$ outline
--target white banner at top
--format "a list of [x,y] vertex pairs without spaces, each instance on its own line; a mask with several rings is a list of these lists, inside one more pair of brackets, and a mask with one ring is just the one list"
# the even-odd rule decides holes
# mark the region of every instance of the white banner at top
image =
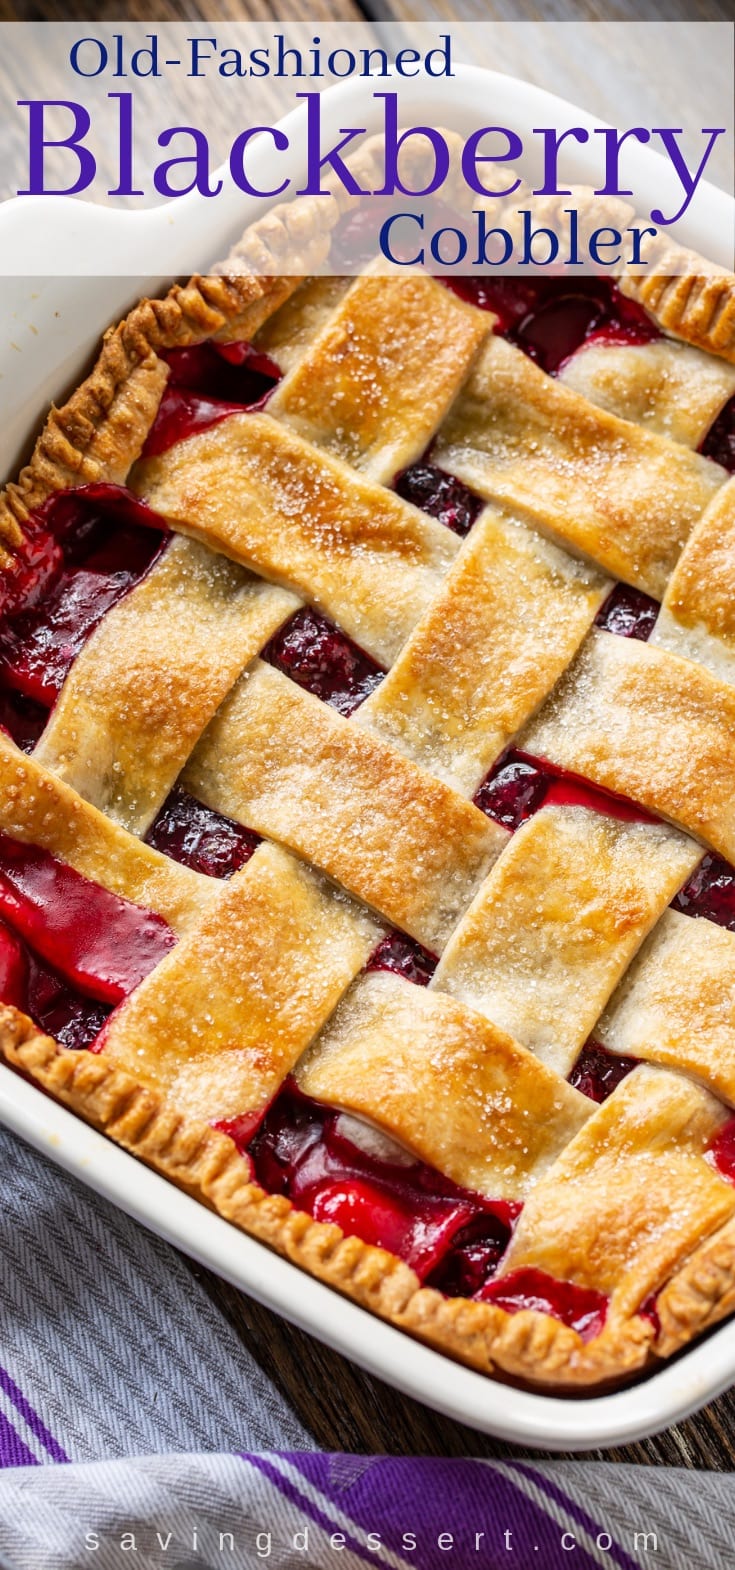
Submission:
[[717,23],[324,23],[293,23],[141,24],[93,22],[0,25],[0,197],[0,269],[4,274],[160,276],[205,270],[225,261],[234,245],[238,269],[264,273],[355,273],[376,258],[389,268],[425,267],[438,275],[569,269],[570,274],[693,268],[733,266],[733,27]]

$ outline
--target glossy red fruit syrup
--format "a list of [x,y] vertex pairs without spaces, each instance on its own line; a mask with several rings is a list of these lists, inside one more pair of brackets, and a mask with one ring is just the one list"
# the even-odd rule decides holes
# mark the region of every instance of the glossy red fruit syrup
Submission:
[[660,609],[659,602],[623,583],[616,585],[596,616],[595,625],[618,636],[645,642],[650,638]]
[[91,1047],[110,1014],[111,1006],[82,994],[72,987],[50,966],[44,963],[6,922],[0,920],[0,999],[29,1015],[40,1028],[66,1047],[79,1050]]
[[459,536],[464,537],[472,527],[484,503],[461,482],[426,459],[399,472],[394,481],[395,490],[401,498],[422,510]]
[[568,1077],[571,1085],[597,1103],[604,1102],[638,1063],[638,1059],[612,1053],[599,1043],[591,1041],[585,1045]]
[[134,990],[177,940],[167,923],[160,917],[104,889],[45,851],[0,833],[0,915],[32,950],[75,988],[113,1006]]
[[208,807],[177,785],[164,803],[146,836],[146,843],[179,863],[208,876],[223,879],[229,878],[249,860],[260,842],[259,835]]
[[732,398],[725,406],[705,438],[700,448],[701,453],[720,465],[730,473],[735,473],[735,398]]
[[485,276],[454,279],[449,286],[463,298],[497,315],[498,322],[495,330],[525,352],[549,374],[555,374],[582,345],[592,342],[642,344],[661,336],[641,307],[625,297],[608,279],[584,277],[572,281],[569,277],[557,276],[535,279]]
[[719,1173],[731,1183],[735,1183],[735,1116],[726,1122],[709,1147],[708,1157]]
[[526,1268],[517,1270],[487,1284],[477,1295],[481,1301],[493,1303],[511,1313],[526,1309],[533,1309],[553,1316],[576,1331],[585,1343],[593,1339],[603,1330],[608,1304],[608,1297],[598,1292],[572,1283],[557,1280],[536,1269]]
[[370,957],[366,966],[366,971],[388,971],[400,976],[416,985],[427,986],[438,964],[438,958],[420,945],[417,941],[398,931],[393,928],[380,942]]
[[707,853],[688,881],[671,902],[674,909],[693,917],[704,917],[735,933],[735,869],[721,858],[712,853]]
[[173,946],[176,936],[161,917],[113,894],[40,849],[0,833],[0,999],[30,1015],[37,1025],[68,1047],[93,1048],[112,1008],[130,994]]
[[591,784],[585,779],[546,760],[509,749],[497,762],[476,793],[474,803],[486,814],[512,831],[517,829],[543,806],[550,805],[580,806],[623,821],[640,822],[656,822],[650,814],[629,799]]
[[281,374],[275,363],[248,343],[227,344],[205,343],[194,347],[171,350],[163,356],[170,368],[169,378],[156,418],[145,445],[143,457],[152,457],[162,453],[175,444],[245,409],[262,408]]
[[286,1082],[247,1148],[255,1178],[268,1192],[282,1194],[318,1221],[336,1223],[345,1233],[392,1252],[409,1264],[422,1282],[450,1296],[474,1297],[482,1301],[495,1301],[510,1312],[538,1307],[576,1329],[587,1340],[604,1324],[606,1298],[537,1271],[520,1271],[493,1281],[522,1207],[516,1202],[486,1199],[457,1185],[398,1147],[386,1146],[385,1136],[359,1120],[325,1107],[303,1096],[292,1082]]
[[273,637],[262,652],[262,658],[285,674],[293,681],[345,715],[349,715],[380,683],[385,673],[371,658],[322,614],[313,608],[303,607]]
[[141,580],[166,545],[163,521],[123,487],[99,484],[54,496],[28,521],[29,550],[22,547],[17,567],[3,578],[5,601],[0,637],[0,722],[22,749],[32,751],[60,691],[69,668],[107,611]]
[[459,1259],[452,1263],[453,1249],[484,1249],[488,1268],[495,1268],[507,1245],[520,1206],[504,1201],[492,1202],[463,1189],[390,1142],[364,1122],[324,1107],[301,1094],[293,1082],[285,1083],[248,1148],[257,1180],[270,1192],[284,1194],[318,1220],[335,1222],[347,1233],[396,1253],[414,1268],[421,1279],[435,1284],[449,1269],[461,1270]]

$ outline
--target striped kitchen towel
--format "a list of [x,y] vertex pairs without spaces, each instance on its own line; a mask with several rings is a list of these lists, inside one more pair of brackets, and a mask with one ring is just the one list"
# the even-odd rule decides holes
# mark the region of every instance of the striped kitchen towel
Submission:
[[735,1495],[729,1476],[591,1463],[401,1459],[323,1454],[174,1252],[8,1133],[0,1131],[3,1228],[0,1277],[0,1564],[4,1570],[237,1570],[267,1562],[276,1570],[355,1570],[366,1565],[431,1570],[591,1570],[592,1565],[631,1570],[644,1564],[662,1570],[724,1570],[735,1562]]
[[597,1463],[544,1463],[366,1457],[280,1452],[237,1455],[207,1454],[144,1458],[67,1467],[21,1468],[0,1473],[0,1563],[13,1570],[223,1570],[268,1564],[275,1570],[407,1570],[594,1570],[641,1570],[728,1570],[733,1563],[733,1484],[727,1476]]
[[66,1461],[85,1462],[172,1451],[250,1450],[310,1447],[314,1442],[173,1249],[6,1131],[0,1129],[0,1229],[0,1466]]

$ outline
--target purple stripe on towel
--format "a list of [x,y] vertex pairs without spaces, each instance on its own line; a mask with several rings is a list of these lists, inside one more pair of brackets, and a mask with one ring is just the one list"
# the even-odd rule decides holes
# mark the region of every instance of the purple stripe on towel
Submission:
[[[533,1483],[562,1509],[594,1539],[600,1533],[608,1530],[596,1521],[574,1500],[546,1476],[536,1472],[533,1466],[526,1463],[511,1461],[509,1465]],[[614,1543],[611,1553],[610,1564],[619,1566],[621,1570],[640,1570],[640,1562],[631,1558],[620,1545]]]
[[68,1462],[69,1458],[51,1434],[6,1370],[0,1366],[0,1387],[25,1421],[31,1431],[44,1447],[52,1460],[58,1462]]
[[0,1468],[34,1465],[38,1464],[35,1456],[33,1456],[7,1419],[0,1412]]
[[[344,1530],[324,1511],[303,1496],[296,1486],[268,1461],[267,1456],[252,1453],[248,1454],[243,1453],[241,1458],[258,1470],[275,1486],[280,1493],[300,1510],[310,1520],[315,1523],[327,1534],[340,1532],[345,1536],[346,1545],[355,1554],[374,1566],[381,1563],[381,1558],[376,1558],[376,1554],[368,1551],[357,1539]],[[289,1455],[284,1458],[292,1462],[294,1457]]]
[[[403,1533],[415,1533],[417,1561],[423,1570],[446,1570],[449,1552],[455,1552],[457,1564],[482,1564],[485,1570],[508,1570],[510,1552],[516,1553],[516,1563],[544,1570],[568,1569],[569,1553],[560,1542],[566,1526],[557,1524],[545,1510],[520,1491],[507,1476],[487,1466],[461,1459],[334,1456],[302,1451],[289,1457],[292,1463],[324,1496],[326,1510],[331,1503],[339,1507],[364,1533],[379,1532],[383,1547],[399,1554],[404,1553]],[[599,1561],[577,1543],[574,1553],[574,1570],[597,1570]],[[451,1550],[445,1534],[452,1536]]]

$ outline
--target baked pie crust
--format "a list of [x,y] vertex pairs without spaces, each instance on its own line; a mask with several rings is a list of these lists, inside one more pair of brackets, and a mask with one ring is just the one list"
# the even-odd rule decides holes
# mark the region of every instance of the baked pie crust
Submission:
[[[705,852],[735,861],[734,478],[697,450],[735,390],[735,276],[695,271],[618,280],[662,333],[584,341],[555,377],[535,363],[493,314],[424,275],[312,279],[248,274],[248,258],[291,221],[277,210],[221,270],[138,306],[105,337],[94,371],[45,424],[29,464],[0,497],[1,566],[12,590],[52,499],[86,487],[126,486],[172,535],[169,545],[100,620],[73,660],[31,755],[0,734],[0,837],[11,845],[0,879],[33,905],[37,866],[94,884],[104,899],[149,913],[157,949],[107,1019],[92,1051],[56,1042],[15,1005],[0,1008],[0,1044],[6,1061],[221,1215],[377,1314],[475,1368],[558,1389],[628,1378],[715,1323],[735,1306],[735,1188],[724,1158],[735,1099],[735,935],[715,919],[687,916],[684,894]],[[507,1220],[507,1246],[485,1286],[468,1297],[422,1282],[428,1272],[255,1182],[248,1147],[287,1078],[295,1093],[376,1140],[370,1160],[437,1175],[439,1197]],[[223,416],[159,449],[149,439],[177,352],[206,344],[253,344],[285,373],[264,408]],[[310,611],[327,618],[374,663],[375,682],[353,718],[304,689],[267,652],[286,624]],[[152,832],[175,787],[252,837],[251,856],[224,881],[164,854]],[[471,490],[477,516],[465,542],[406,496],[398,472],[415,468],[431,442],[430,465]],[[542,760],[546,796],[520,827],[484,810],[483,792],[512,746],[520,779]],[[650,645],[595,624],[617,580],[662,602]],[[428,989],[370,960],[396,929],[440,959]],[[598,1106],[573,1069],[591,1036],[620,1068],[620,1083]],[[565,1316],[548,1283],[587,1311]]]

